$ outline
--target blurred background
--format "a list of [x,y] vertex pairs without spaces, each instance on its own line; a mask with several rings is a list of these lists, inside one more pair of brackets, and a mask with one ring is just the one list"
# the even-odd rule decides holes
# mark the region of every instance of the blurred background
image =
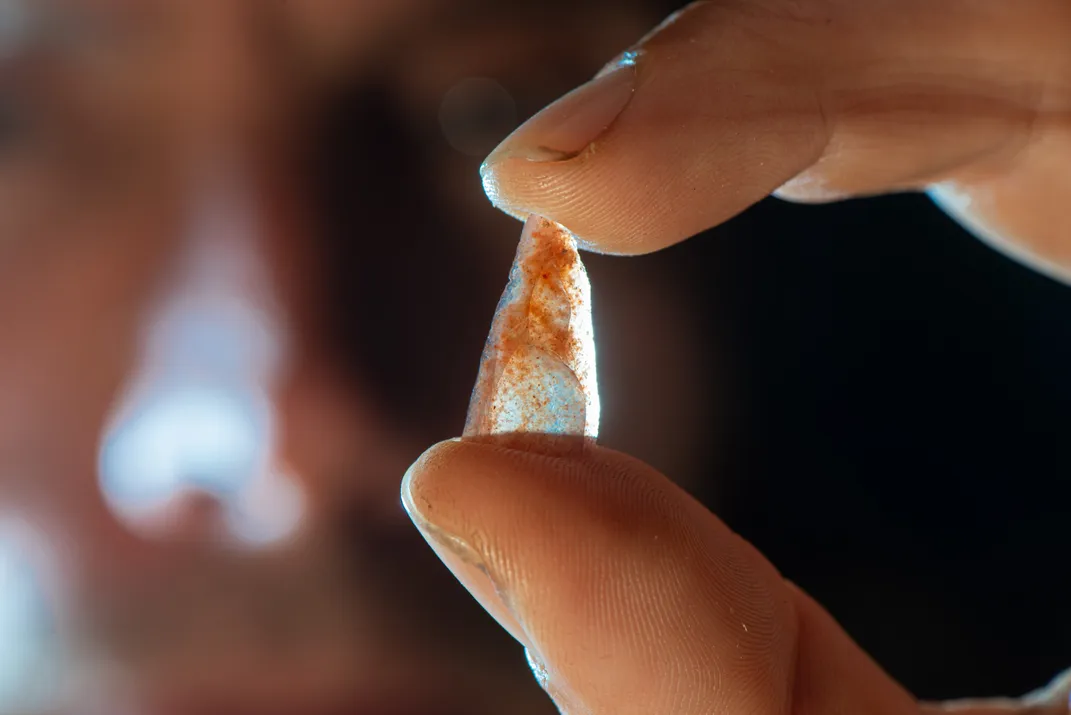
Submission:
[[[476,173],[481,159],[520,122],[591,75],[675,8],[652,0],[308,0],[286,4],[233,0],[0,0],[0,713],[324,713],[446,715],[555,712],[526,668],[521,650],[474,605],[412,529],[397,500],[401,475],[426,446],[459,433],[484,340],[521,227],[488,204]],[[1071,622],[1066,618],[1067,448],[1071,417],[1071,291],[983,247],[921,196],[901,196],[805,208],[769,200],[693,241],[644,258],[587,257],[594,293],[606,445],[634,454],[673,476],[819,600],[890,673],[921,698],[1016,694],[1038,687],[1071,661]]]

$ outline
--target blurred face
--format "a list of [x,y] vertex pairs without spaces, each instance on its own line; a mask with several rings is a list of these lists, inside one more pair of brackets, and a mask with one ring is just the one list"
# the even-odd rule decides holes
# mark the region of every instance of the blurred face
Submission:
[[[520,225],[485,204],[476,171],[481,158],[522,119],[584,78],[639,36],[652,19],[612,4],[556,10],[530,5],[327,0],[282,4],[221,0],[0,0],[0,562],[0,642],[21,644],[0,655],[0,713],[17,706],[141,713],[260,712],[443,713],[554,712],[525,669],[519,648],[470,602],[410,528],[398,504],[397,482],[424,446],[458,432],[491,313],[504,281]],[[606,440],[674,473],[688,473],[693,440],[659,416],[694,425],[695,352],[666,279],[595,261],[592,268],[602,349],[617,356],[602,379],[608,407],[653,370],[670,377],[606,418]]]

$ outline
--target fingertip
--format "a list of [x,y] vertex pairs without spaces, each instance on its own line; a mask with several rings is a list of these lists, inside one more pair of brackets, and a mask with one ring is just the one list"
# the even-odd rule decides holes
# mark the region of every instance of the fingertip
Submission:
[[[660,207],[662,200],[658,192],[643,192],[642,178],[632,178],[627,186],[610,177],[627,175],[626,171],[618,173],[614,167],[615,161],[606,162],[603,145],[593,146],[579,155],[562,161],[539,162],[513,156],[502,157],[486,162],[480,173],[485,193],[496,208],[522,221],[529,215],[540,215],[564,226],[575,236],[579,248],[585,251],[613,255],[638,255],[656,250],[663,245],[652,246],[649,237],[674,231],[673,223],[665,224]],[[638,167],[631,176],[643,177]]]
[[532,211],[525,212],[524,210],[511,205],[503,188],[501,176],[498,170],[501,159],[489,157],[480,167],[480,178],[484,193],[493,206],[507,214],[523,222]]
[[[792,651],[793,620],[776,572],[749,546],[660,473],[632,457],[596,446],[564,456],[506,448],[501,445],[464,440],[439,444],[419,459],[406,480],[409,501],[435,543],[451,547],[444,560],[502,624],[515,623],[520,639],[543,666],[548,688],[559,699],[610,712],[677,712],[687,699],[698,698],[711,708],[783,704]],[[730,692],[717,687],[722,680],[737,684]],[[475,581],[465,569],[475,564],[479,570]]]
[[427,514],[433,508],[430,503],[426,491],[427,481],[425,477],[428,472],[434,472],[439,461],[448,457],[450,445],[457,440],[448,440],[434,445],[421,454],[417,459],[407,470],[403,477],[401,484],[401,499],[404,508],[414,522],[429,522]]
[[530,647],[529,639],[510,602],[507,589],[472,533],[457,525],[450,513],[457,507],[450,478],[464,476],[464,457],[458,462],[458,450],[462,442],[456,439],[442,442],[428,449],[407,471],[402,482],[401,495],[404,508],[427,543],[443,563],[484,609],[516,640],[526,648]]

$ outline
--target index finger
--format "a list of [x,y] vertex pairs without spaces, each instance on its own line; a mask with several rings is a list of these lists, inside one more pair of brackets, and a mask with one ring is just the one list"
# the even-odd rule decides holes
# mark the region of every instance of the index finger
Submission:
[[633,255],[658,250],[725,220],[772,192],[793,200],[818,201],[940,184],[968,210],[960,213],[997,236],[1018,239],[1032,256],[1071,268],[1071,218],[1060,207],[1071,188],[1071,121],[1071,6],[1060,0],[946,0],[937,4],[923,0],[807,0],[798,3],[763,0],[712,0],[693,4],[669,20],[591,82],[553,104],[516,131],[489,157],[482,170],[487,195],[503,210],[516,214],[539,213],[569,227],[592,250]]

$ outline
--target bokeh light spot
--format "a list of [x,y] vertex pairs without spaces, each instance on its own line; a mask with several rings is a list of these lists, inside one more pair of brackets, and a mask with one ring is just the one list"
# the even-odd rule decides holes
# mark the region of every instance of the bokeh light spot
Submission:
[[498,82],[487,78],[467,78],[453,86],[445,95],[440,107],[439,119],[444,136],[449,144],[456,150],[469,156],[482,157],[487,154],[517,126],[517,111],[515,101],[510,93]]
[[55,674],[57,655],[53,651],[55,646],[49,609],[33,561],[28,553],[23,540],[13,537],[16,532],[9,523],[0,523],[0,713],[18,712],[44,707],[57,688]]

